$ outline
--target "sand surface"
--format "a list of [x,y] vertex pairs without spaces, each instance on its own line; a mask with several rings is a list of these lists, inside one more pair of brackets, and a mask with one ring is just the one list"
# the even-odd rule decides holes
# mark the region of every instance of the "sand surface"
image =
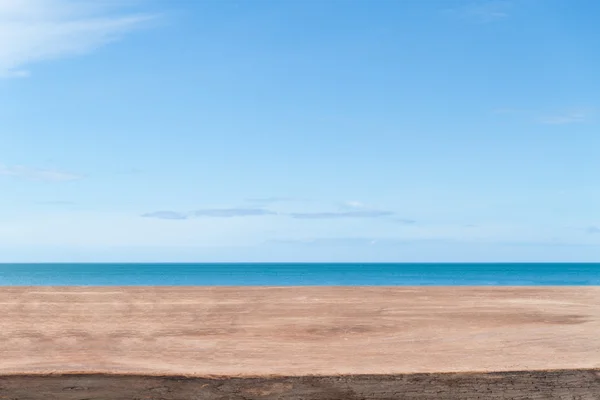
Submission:
[[159,375],[214,376],[281,376],[381,374],[482,371],[503,371],[600,368],[600,287],[530,288],[333,288],[315,287],[293,288],[203,288],[199,287],[159,288],[74,288],[56,287],[8,288],[0,288],[0,375],[55,372]]

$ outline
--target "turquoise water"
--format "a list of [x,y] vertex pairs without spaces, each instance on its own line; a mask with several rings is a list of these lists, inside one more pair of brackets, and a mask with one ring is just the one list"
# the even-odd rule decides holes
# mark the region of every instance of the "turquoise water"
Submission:
[[405,286],[409,285],[432,286],[448,285],[457,286],[482,285],[504,286],[545,285],[600,285],[600,263],[586,264],[419,264],[412,263],[398,264],[368,264],[362,263],[348,264],[207,264],[0,264],[0,286],[48,285],[121,286],[143,285],[162,286],[166,285],[263,286],[322,286],[326,285],[343,286]]

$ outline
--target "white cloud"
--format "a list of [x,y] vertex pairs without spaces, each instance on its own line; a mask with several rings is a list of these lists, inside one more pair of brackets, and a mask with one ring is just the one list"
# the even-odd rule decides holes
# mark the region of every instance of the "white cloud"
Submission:
[[371,208],[371,207],[362,202],[353,200],[349,201],[347,201],[343,202],[341,206],[344,208],[351,209],[366,209]]
[[0,165],[0,176],[7,176],[26,179],[42,181],[57,182],[62,182],[82,179],[84,176],[68,172],[51,169],[46,169],[32,168],[24,166],[6,166]]
[[565,124],[581,123],[587,121],[590,116],[590,112],[586,110],[575,110],[567,112],[558,114],[544,117],[539,120],[542,124],[558,125]]
[[468,15],[476,19],[481,22],[490,22],[492,21],[506,18],[510,15],[509,10],[511,6],[511,3],[507,1],[484,1],[482,2],[475,3],[468,7],[466,11]]
[[499,109],[493,110],[493,113],[500,115],[518,115],[523,116],[532,120],[532,122],[549,125],[557,125],[572,124],[588,122],[595,115],[595,108],[577,108],[567,109],[557,112],[544,114],[540,113],[521,109],[508,108]]
[[119,6],[125,5],[124,0],[117,0],[109,2],[94,0],[0,0],[0,77],[24,77],[29,75],[28,66],[35,63],[88,52],[98,47],[118,39],[124,34],[152,19],[150,15],[134,14],[124,14],[119,12]]
[[451,14],[456,15],[467,20],[479,23],[487,23],[499,20],[505,19],[510,16],[510,10],[513,4],[509,1],[501,0],[482,0],[469,3],[465,6],[449,10]]

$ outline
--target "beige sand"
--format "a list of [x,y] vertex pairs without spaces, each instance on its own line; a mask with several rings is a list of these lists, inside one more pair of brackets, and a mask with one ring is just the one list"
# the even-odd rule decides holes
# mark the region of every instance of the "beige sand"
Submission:
[[36,288],[0,288],[0,375],[48,372],[207,376],[254,376],[277,375],[292,376],[358,374],[393,374],[427,372],[502,371],[600,368],[600,287],[534,288],[166,288]]

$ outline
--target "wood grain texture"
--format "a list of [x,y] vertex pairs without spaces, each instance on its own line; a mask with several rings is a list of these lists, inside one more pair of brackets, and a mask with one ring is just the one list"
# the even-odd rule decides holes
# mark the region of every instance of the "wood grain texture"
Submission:
[[500,400],[600,400],[600,372],[585,370],[563,370],[559,371],[526,371],[495,373],[474,373],[334,376],[252,378],[234,378],[222,379],[120,375],[13,376],[5,377],[0,376],[0,399],[23,400],[182,400],[387,400],[467,400],[471,399]]

